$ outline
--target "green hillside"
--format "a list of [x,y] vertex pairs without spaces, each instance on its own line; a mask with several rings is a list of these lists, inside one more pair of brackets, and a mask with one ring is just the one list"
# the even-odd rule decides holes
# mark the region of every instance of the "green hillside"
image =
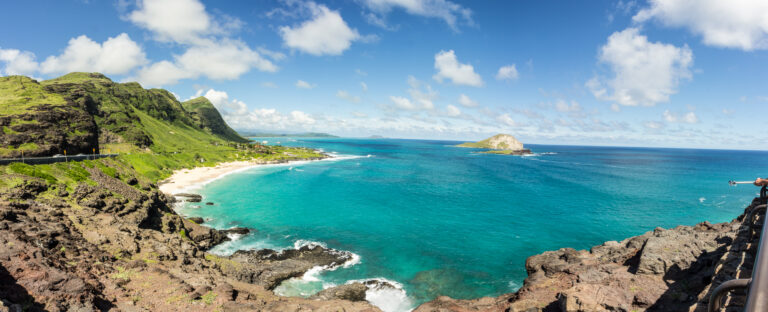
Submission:
[[314,151],[250,144],[227,125],[207,98],[198,98],[181,104],[170,92],[160,89],[144,89],[137,83],[116,83],[99,73],[72,73],[61,77],[40,82],[21,76],[0,77],[0,148],[0,158],[27,156],[52,156],[56,154],[100,153],[119,153],[117,160],[153,181],[168,177],[175,169],[199,166],[212,166],[223,161],[255,159],[272,160],[322,156]]
[[203,96],[183,102],[182,104],[185,110],[191,114],[191,117],[199,127],[223,139],[239,142],[247,142],[248,140],[242,137],[226,124],[218,111],[208,99]]

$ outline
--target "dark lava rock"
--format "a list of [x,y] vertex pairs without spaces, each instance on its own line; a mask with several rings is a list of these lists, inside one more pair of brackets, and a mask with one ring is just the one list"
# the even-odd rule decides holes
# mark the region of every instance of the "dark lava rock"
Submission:
[[212,202],[207,202],[204,204],[209,205],[214,205],[214,203]]
[[337,299],[353,301],[364,301],[366,293],[368,287],[361,283],[351,283],[353,284],[348,284],[329,288],[325,289],[310,297],[310,299],[329,300]]
[[204,223],[204,219],[200,217],[190,217],[192,218],[188,218],[188,220],[193,222],[197,224],[201,224]]
[[251,232],[250,231],[248,228],[239,227],[235,227],[235,228],[228,229],[226,230],[222,230],[222,232],[229,234],[236,234],[245,235]]

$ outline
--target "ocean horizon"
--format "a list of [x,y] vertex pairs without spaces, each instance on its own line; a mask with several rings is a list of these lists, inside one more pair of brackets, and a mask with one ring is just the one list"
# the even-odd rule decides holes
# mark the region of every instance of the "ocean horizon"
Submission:
[[618,241],[662,227],[668,228],[708,221],[713,223],[730,221],[739,214],[759,190],[752,186],[729,187],[727,181],[757,178],[768,152],[761,151],[527,144],[534,155],[520,156],[481,154],[479,149],[453,147],[459,141],[399,139],[313,138],[254,138],[287,146],[316,148],[335,156],[333,160],[252,167],[220,178],[193,189],[215,205],[184,203],[176,208],[182,215],[205,218],[205,224],[218,228],[247,227],[257,230],[215,247],[211,252],[226,256],[240,249],[285,249],[313,243],[356,254],[355,260],[338,268],[317,268],[298,278],[287,280],[276,289],[277,294],[306,297],[322,289],[354,281],[377,279],[388,281],[399,288],[369,291],[367,300],[386,311],[406,311],[440,295],[464,299],[493,296],[516,291],[526,277],[525,260],[532,255],[561,248],[585,249],[612,240]]

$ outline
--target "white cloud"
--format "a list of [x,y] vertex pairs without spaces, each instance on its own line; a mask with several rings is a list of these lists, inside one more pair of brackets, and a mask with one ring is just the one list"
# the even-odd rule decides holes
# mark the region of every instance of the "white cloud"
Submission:
[[581,112],[582,109],[578,102],[572,100],[570,106],[566,101],[562,100],[558,100],[555,104],[555,107],[557,111],[562,112]]
[[438,72],[432,78],[441,83],[446,78],[451,80],[455,85],[466,85],[479,87],[483,85],[482,78],[474,70],[472,65],[459,63],[453,50],[441,51],[435,55],[435,68]]
[[349,48],[353,41],[363,39],[356,29],[351,29],[342,18],[338,11],[332,11],[325,6],[309,2],[308,5],[312,13],[312,19],[294,27],[286,26],[280,27],[279,32],[286,46],[314,55],[339,55]]
[[95,72],[100,72],[106,74],[124,74],[136,67],[144,64],[147,62],[145,54],[139,45],[135,42],[131,40],[127,34],[123,33],[117,36],[109,38],[102,44],[97,43],[84,35],[70,39],[68,45],[62,54],[57,56],[49,56],[45,61],[40,64],[39,70],[43,73],[67,73],[76,71]]
[[[388,13],[394,8],[401,8],[410,14],[443,19],[452,29],[457,30],[457,24],[460,17],[467,25],[473,25],[472,15],[472,11],[453,2],[445,0],[363,0],[363,3],[370,9],[382,15]],[[382,17],[370,13],[367,18],[369,22],[380,27],[387,28],[386,24]]]
[[408,98],[396,96],[389,96],[390,100],[394,103],[396,107],[405,110],[416,110],[419,108],[411,102]]
[[307,82],[302,80],[298,80],[295,85],[297,88],[308,89],[312,89],[316,87],[316,85],[315,84],[311,84]]
[[591,79],[585,84],[598,99],[613,101],[618,104],[628,106],[653,106],[660,102],[665,102],[669,100],[669,96],[677,92],[678,81],[691,78],[690,68],[693,62],[693,56],[691,50],[686,46],[679,48],[674,45],[648,41],[647,37],[639,34],[639,28],[629,28],[619,32],[615,32],[608,38],[608,42],[601,48],[599,55],[599,61],[608,65],[613,73],[613,78],[607,80],[597,77]]
[[506,113],[501,115],[496,119],[504,125],[511,127],[515,127],[518,126],[518,123],[513,120],[509,114]]
[[458,102],[462,105],[466,107],[477,107],[479,104],[475,101],[470,98],[466,95],[465,94],[461,94],[459,97]]
[[515,64],[511,64],[513,65],[509,65],[501,67],[500,67],[497,73],[496,78],[498,80],[514,80],[518,79],[519,75]]
[[695,113],[691,111],[686,113],[681,116],[675,113],[670,112],[668,109],[663,112],[663,116],[666,121],[672,123],[685,123],[694,124],[699,122],[699,120]]
[[339,98],[350,101],[350,102],[357,103],[361,102],[361,98],[358,96],[354,96],[348,93],[347,91],[343,90],[339,90],[336,95]]
[[664,124],[659,122],[651,121],[649,121],[643,124],[647,128],[656,130],[659,129],[664,128]]
[[5,62],[6,64],[4,69],[0,73],[0,74],[11,75],[30,75],[34,73],[38,70],[38,64],[35,60],[35,55],[28,51],[22,51],[15,49],[0,49],[0,62]]
[[368,91],[368,87],[366,83],[364,82],[360,82],[361,87],[364,92],[367,92]]
[[224,39],[220,40],[203,40],[199,44],[191,46],[181,55],[174,55],[174,62],[166,61],[161,61],[140,69],[134,79],[147,86],[159,86],[177,83],[181,79],[197,78],[203,76],[216,80],[231,80],[236,79],[254,68],[267,72],[275,72],[278,68],[275,64],[261,56],[258,52],[251,49],[244,43],[238,40]]
[[408,79],[408,83],[410,87],[407,91],[419,109],[430,110],[434,109],[434,100],[438,98],[438,93],[432,89],[430,85],[423,83],[414,77],[409,75]]
[[451,117],[455,117],[461,115],[461,110],[457,107],[453,105],[447,105],[446,108],[446,115]]
[[232,127],[236,129],[257,129],[261,130],[280,129],[288,129],[292,130],[303,129],[307,129],[313,125],[318,121],[311,115],[302,111],[294,110],[286,114],[279,111],[273,108],[265,108],[249,109],[245,102],[235,99],[230,100],[227,92],[210,89],[203,94],[203,89],[198,90],[197,96],[202,95],[206,97],[220,112],[227,123]]
[[728,1],[716,0],[649,0],[650,6],[638,12],[632,19],[637,22],[644,22],[650,20],[656,20],[669,27],[685,27],[695,34],[702,36],[704,43],[708,45],[746,50],[763,49],[768,49],[768,1],[760,0],[732,0]]
[[173,42],[187,48],[182,54],[173,55],[173,60],[163,60],[144,67],[128,80],[136,80],[147,86],[158,86],[174,84],[183,79],[191,79],[205,77],[216,80],[230,80],[235,79],[255,68],[261,71],[270,72],[278,71],[278,67],[263,55],[277,61],[286,58],[284,54],[260,47],[254,50],[241,40],[226,37],[230,31],[240,28],[243,22],[238,19],[223,15],[217,20],[205,10],[205,6],[198,0],[165,0],[159,1],[139,0],[136,9],[128,14],[125,18],[152,33],[154,39],[163,42]]
[[137,25],[154,33],[156,39],[164,42],[193,43],[199,41],[203,36],[224,33],[227,29],[238,28],[243,23],[237,19],[227,17],[224,23],[217,22],[207,13],[203,4],[197,0],[165,0],[159,1],[139,0],[135,11],[128,14],[127,19]]

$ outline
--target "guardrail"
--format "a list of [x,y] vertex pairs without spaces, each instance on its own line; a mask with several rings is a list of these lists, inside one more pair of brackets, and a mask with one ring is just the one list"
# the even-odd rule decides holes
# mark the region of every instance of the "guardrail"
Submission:
[[[768,226],[768,217],[766,217],[766,210],[768,199],[768,186],[763,186],[760,192],[760,205],[754,205],[749,212],[744,221],[748,223],[749,229],[749,235],[754,236],[758,221],[761,223],[758,247],[755,260],[753,264],[751,278],[745,279],[735,279],[729,280],[721,284],[711,292],[708,308],[708,312],[713,312],[720,311],[722,307],[722,298],[731,291],[743,289],[747,290],[747,296],[744,311],[751,312],[759,312],[768,311],[768,237],[765,230]],[[762,220],[757,218],[759,213],[762,213]]]
[[84,155],[65,156],[39,157],[8,158],[4,158],[0,159],[0,165],[5,165],[16,162],[20,162],[30,164],[47,164],[60,162],[75,161],[98,159],[108,157],[114,157],[119,155],[117,154],[82,154]]

